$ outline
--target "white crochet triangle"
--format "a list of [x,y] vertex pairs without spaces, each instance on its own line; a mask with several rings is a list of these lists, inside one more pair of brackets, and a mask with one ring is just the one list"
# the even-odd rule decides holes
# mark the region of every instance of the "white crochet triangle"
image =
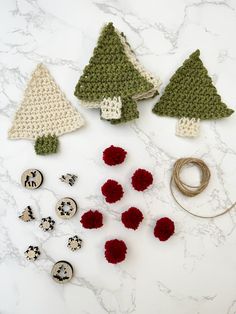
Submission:
[[30,81],[25,91],[23,100],[20,107],[17,111],[11,128],[8,134],[10,139],[35,139],[40,136],[54,135],[58,136],[75,130],[84,125],[84,120],[79,112],[71,104],[67,99],[56,83],[46,67],[42,64],[39,64],[33,73]]

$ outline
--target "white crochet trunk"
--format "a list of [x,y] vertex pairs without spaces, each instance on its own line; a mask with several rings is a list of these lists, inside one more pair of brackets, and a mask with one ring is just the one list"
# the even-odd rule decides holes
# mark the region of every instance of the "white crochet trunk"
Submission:
[[107,120],[114,119],[118,119],[122,116],[121,115],[122,102],[120,97],[115,97],[113,98],[104,98],[102,102],[101,103],[101,116],[102,118]]
[[200,119],[190,118],[184,117],[177,121],[176,134],[177,136],[186,137],[196,137],[199,135],[200,131]]

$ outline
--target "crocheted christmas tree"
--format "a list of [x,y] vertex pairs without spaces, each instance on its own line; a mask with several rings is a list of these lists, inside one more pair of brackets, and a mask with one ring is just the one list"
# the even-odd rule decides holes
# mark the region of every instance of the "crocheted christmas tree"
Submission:
[[30,81],[27,87],[20,107],[16,113],[11,129],[9,131],[9,139],[27,139],[36,140],[35,145],[35,150],[37,154],[43,155],[57,152],[58,144],[58,136],[79,128],[84,124],[84,120],[80,114],[70,103],[60,89],[47,69],[43,64],[39,64],[33,73]]
[[183,65],[179,68],[171,78],[169,83],[159,101],[153,108],[153,112],[161,116],[167,116],[180,118],[177,127],[176,134],[180,136],[197,136],[199,132],[200,120],[211,119],[218,119],[230,116],[234,111],[230,109],[221,101],[221,97],[217,93],[217,91],[212,82],[212,80],[209,76],[207,70],[204,66],[200,58],[200,51],[196,50],[188,59],[184,61]]
[[145,71],[137,60],[126,41],[125,36],[114,28],[113,24],[109,23],[103,28],[97,44],[89,63],[85,68],[76,86],[74,94],[81,100],[81,104],[89,108],[100,108],[101,118],[109,121],[114,124],[129,121],[139,117],[136,100],[153,97],[158,94],[157,89],[161,82]]

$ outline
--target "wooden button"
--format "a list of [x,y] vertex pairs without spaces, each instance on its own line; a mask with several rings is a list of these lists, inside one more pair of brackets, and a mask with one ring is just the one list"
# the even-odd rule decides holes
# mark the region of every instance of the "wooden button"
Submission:
[[24,254],[25,254],[26,258],[31,261],[35,261],[38,257],[40,254],[40,252],[38,246],[29,246],[27,250],[26,250]]
[[69,262],[65,261],[57,261],[59,262],[55,263],[52,269],[51,273],[52,277],[57,283],[61,283],[63,284],[68,282],[72,279],[73,275],[73,268],[71,264]]
[[75,182],[78,177],[76,175],[67,173],[66,175],[62,175],[60,178],[61,181],[66,183],[70,185],[71,186],[73,186]]
[[56,212],[59,217],[63,219],[68,219],[72,218],[75,214],[77,210],[77,205],[75,201],[72,198],[66,197],[59,200],[56,205]]
[[26,169],[28,170],[24,171],[21,177],[21,182],[24,187],[28,189],[36,189],[40,187],[43,181],[43,176],[41,172],[39,170],[35,169]]
[[18,217],[25,222],[28,222],[35,219],[34,215],[33,214],[32,210],[30,206],[27,206],[23,211],[21,215]]
[[75,251],[81,248],[82,244],[82,240],[76,235],[74,237],[70,237],[68,240],[68,245],[67,243],[68,248],[69,248],[73,251]]
[[39,227],[43,229],[43,231],[49,231],[54,229],[54,227],[55,221],[49,216],[50,217],[43,218],[42,217],[41,222],[39,226]]

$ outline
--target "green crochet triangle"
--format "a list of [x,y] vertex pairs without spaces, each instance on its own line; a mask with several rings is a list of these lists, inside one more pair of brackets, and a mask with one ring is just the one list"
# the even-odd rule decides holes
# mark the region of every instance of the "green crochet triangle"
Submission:
[[121,41],[120,37],[112,23],[108,23],[103,29],[88,65],[84,69],[83,73],[76,86],[74,94],[81,100],[92,103],[95,102],[100,102],[105,98],[120,97],[126,99],[130,98],[128,102],[124,102],[121,106],[126,106],[127,103],[129,107],[127,110],[123,108],[121,118],[118,122],[125,122],[137,117],[137,108],[135,108],[135,112],[129,115],[124,114],[132,108],[129,104],[133,102],[132,98],[135,96],[146,93],[153,89],[154,85],[143,76],[135,67],[129,59],[125,51],[124,45]]
[[190,55],[188,59],[184,61],[183,65],[179,68],[171,78],[169,83],[159,101],[153,108],[153,112],[161,116],[196,118],[199,119],[218,119],[230,116],[234,111],[230,109],[221,101],[221,97],[218,95],[217,91],[212,82],[212,80],[209,76],[207,70],[204,66],[200,58],[200,51],[198,49]]

